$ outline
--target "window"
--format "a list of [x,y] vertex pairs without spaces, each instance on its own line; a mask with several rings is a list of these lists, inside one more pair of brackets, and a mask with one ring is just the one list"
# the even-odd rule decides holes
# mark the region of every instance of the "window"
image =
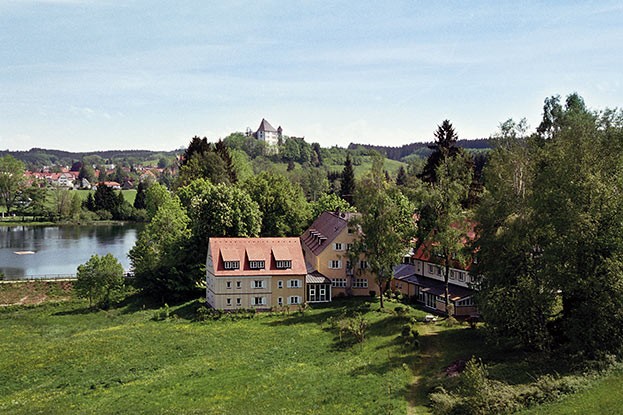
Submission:
[[236,288],[239,289],[241,288],[241,281],[236,281]]
[[361,260],[360,263],[360,269],[366,269],[368,268],[368,264],[366,260]]
[[240,262],[238,261],[224,261],[224,269],[228,270],[232,270],[239,269]]
[[353,288],[368,288],[368,280],[366,279],[355,279],[354,283],[353,284]]
[[348,243],[347,246],[347,250],[350,251],[353,249],[353,243]]
[[331,280],[332,282],[332,286],[334,287],[341,288],[346,287],[346,279],[342,278],[336,278]]
[[239,306],[241,305],[241,298],[237,298],[236,301],[236,305]]
[[260,305],[265,305],[266,303],[266,298],[264,297],[254,297],[253,302],[253,304],[257,306]]
[[464,282],[465,280],[465,273],[463,272],[458,272],[458,279],[459,281]]
[[293,280],[288,280],[288,288],[301,288],[301,280],[295,279]]
[[465,299],[464,299],[457,302],[457,306],[473,306],[474,304],[472,297],[470,297]]
[[341,261],[339,260],[332,260],[330,261],[329,262],[329,268],[332,269],[341,269]]
[[290,260],[283,260],[279,261],[276,261],[276,267],[279,269],[288,269],[292,267],[292,261]]
[[226,301],[227,305],[230,306],[231,306],[232,300],[231,298],[227,298]]
[[342,248],[342,243],[335,243],[334,246],[334,250],[339,251],[340,251],[344,248]]
[[226,287],[227,289],[231,289],[232,287],[232,283],[231,281],[227,281],[226,283]]
[[429,264],[429,273],[432,273],[430,274],[434,273],[434,266],[431,264]]
[[278,297],[278,305],[282,306],[283,304],[283,299],[282,297]]
[[265,261],[250,261],[249,264],[250,269],[264,269],[265,267]]
[[442,267],[438,266],[437,265],[436,270],[437,275],[441,275],[441,268]]
[[456,277],[455,271],[451,270],[450,273],[449,278],[453,280],[457,278]]
[[278,288],[283,288],[283,282],[284,281],[280,280],[278,282]]
[[292,296],[288,297],[288,304],[300,304],[300,297],[298,296]]
[[262,280],[254,280],[253,283],[253,288],[260,289],[260,288],[264,288],[264,281]]
[[475,283],[475,279],[476,279],[474,275],[470,275],[470,283]]

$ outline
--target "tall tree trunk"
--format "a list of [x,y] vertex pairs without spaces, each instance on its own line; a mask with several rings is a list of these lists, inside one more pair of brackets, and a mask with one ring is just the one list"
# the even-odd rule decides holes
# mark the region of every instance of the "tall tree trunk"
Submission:
[[380,308],[383,309],[384,307],[384,303],[383,294],[384,296],[383,289],[383,282],[379,279],[378,285],[379,289],[380,301]]
[[451,317],[449,306],[449,270],[450,266],[449,261],[449,256],[447,253],[445,256],[444,278],[445,298],[445,310],[448,317]]

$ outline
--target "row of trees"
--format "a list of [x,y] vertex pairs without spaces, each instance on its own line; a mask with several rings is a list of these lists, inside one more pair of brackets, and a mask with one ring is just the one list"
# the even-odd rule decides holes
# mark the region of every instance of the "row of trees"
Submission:
[[541,350],[559,346],[569,353],[592,358],[611,353],[621,353],[623,339],[623,112],[608,110],[597,112],[588,110],[581,97],[573,93],[562,104],[558,96],[545,101],[543,121],[534,134],[528,134],[525,121],[517,123],[510,120],[503,124],[495,139],[497,143],[485,172],[487,190],[476,213],[480,235],[477,245],[480,260],[478,271],[481,276],[479,306],[492,335],[498,339],[512,339],[525,346]]

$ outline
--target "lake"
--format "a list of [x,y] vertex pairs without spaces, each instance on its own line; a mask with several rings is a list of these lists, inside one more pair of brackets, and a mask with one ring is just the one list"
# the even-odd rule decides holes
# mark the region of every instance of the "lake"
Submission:
[[78,266],[88,261],[93,254],[103,255],[110,253],[116,257],[127,271],[131,266],[127,254],[134,244],[142,226],[135,224],[119,225],[18,226],[14,227],[0,227],[0,272],[4,273],[7,277],[18,278],[33,276],[41,277],[46,275],[61,274],[76,274]]

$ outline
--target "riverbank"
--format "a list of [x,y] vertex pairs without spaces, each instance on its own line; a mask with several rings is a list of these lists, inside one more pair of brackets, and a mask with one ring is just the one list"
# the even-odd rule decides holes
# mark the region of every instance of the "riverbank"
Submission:
[[73,282],[63,281],[46,282],[40,281],[32,281],[16,282],[14,281],[9,284],[0,284],[0,307],[14,306],[19,305],[36,305],[48,302],[63,302],[72,299],[73,293]]
[[37,221],[7,220],[7,218],[2,218],[0,221],[0,227],[32,226],[40,227],[55,226],[88,226],[111,225],[134,225],[141,224],[144,222],[122,221],[112,220],[71,222],[69,221],[54,222],[50,221]]

